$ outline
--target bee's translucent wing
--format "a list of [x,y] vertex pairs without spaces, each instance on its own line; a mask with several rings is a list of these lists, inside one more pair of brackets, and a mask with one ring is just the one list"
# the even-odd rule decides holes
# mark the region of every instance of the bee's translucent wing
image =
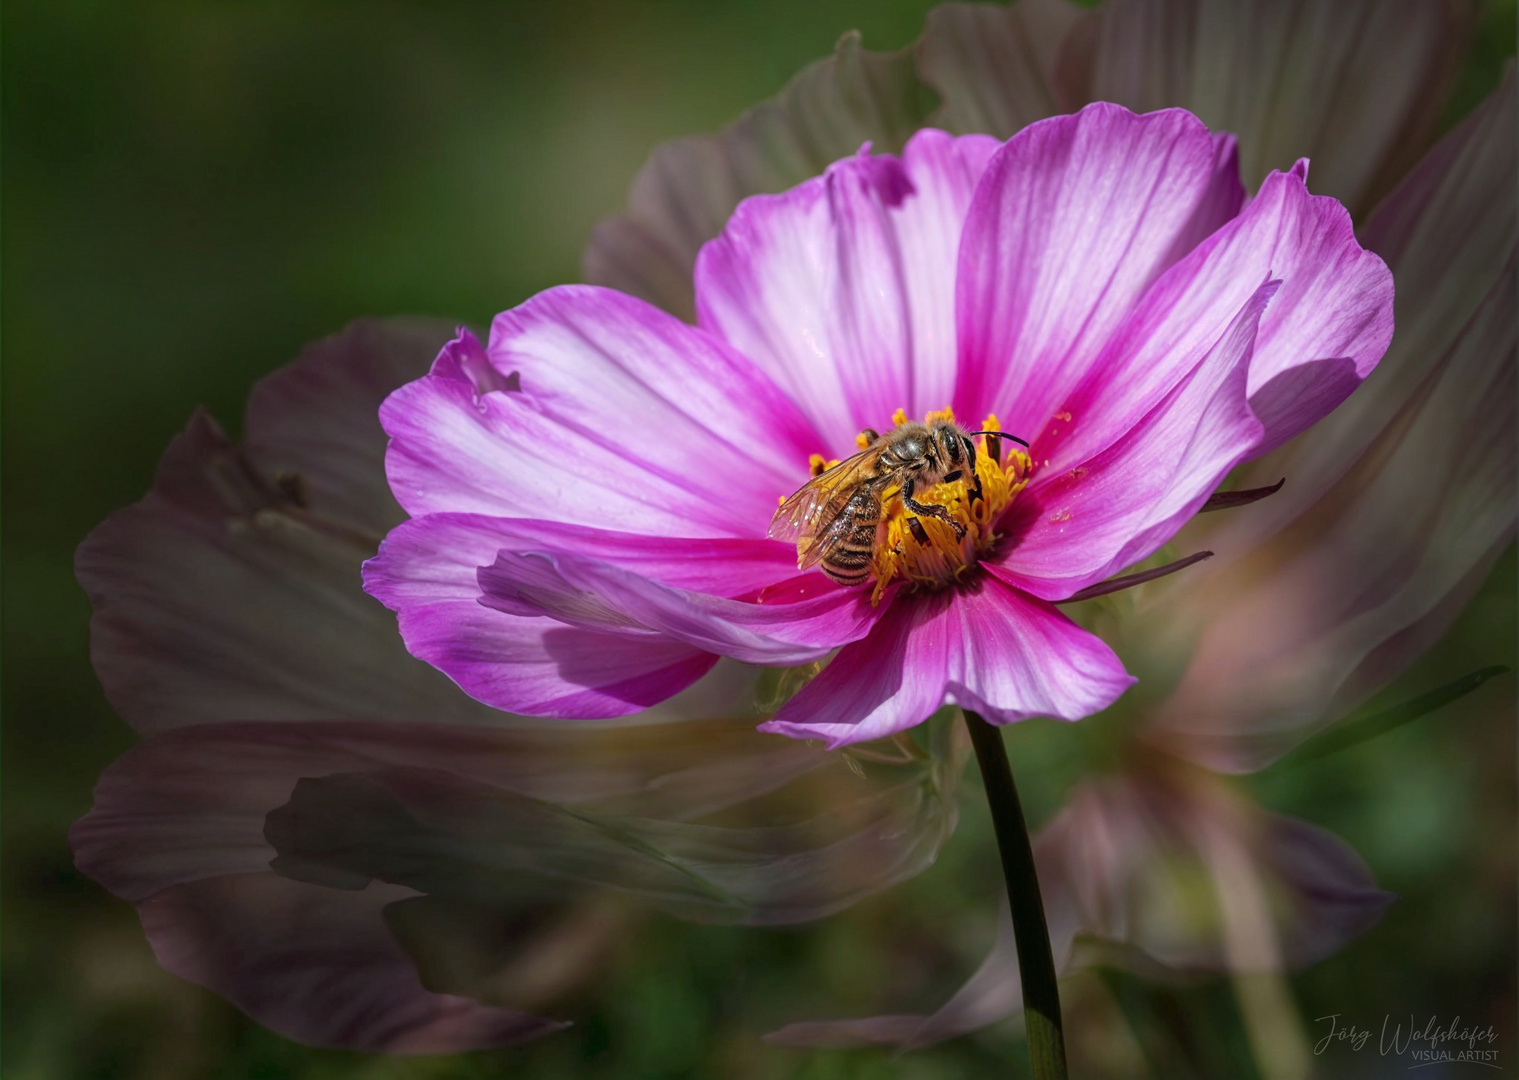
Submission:
[[867,449],[845,460],[809,481],[784,501],[773,516],[767,535],[771,538],[798,543],[799,567],[806,568],[819,562],[826,555],[826,545],[819,543],[860,485],[874,478],[873,467],[880,454],[876,449]]

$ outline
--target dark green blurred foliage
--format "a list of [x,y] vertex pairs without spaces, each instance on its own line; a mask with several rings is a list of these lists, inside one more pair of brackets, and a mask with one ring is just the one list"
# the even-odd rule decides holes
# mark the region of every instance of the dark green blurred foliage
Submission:
[[[104,702],[87,661],[87,605],[71,576],[72,550],[94,524],[147,490],[158,454],[202,403],[235,433],[248,387],[313,340],[364,314],[426,313],[480,324],[541,288],[576,278],[579,251],[594,221],[619,207],[635,170],[658,140],[713,129],[774,90],[853,26],[871,48],[899,47],[917,35],[928,0],[784,0],[458,4],[12,1],[3,23],[4,536],[4,1074],[8,1079],[208,1077],[658,1077],[941,1078],[1020,1074],[1024,1056],[1013,1024],[897,1060],[882,1052],[794,1052],[759,1043],[757,1035],[792,1020],[928,1006],[953,991],[991,939],[999,875],[974,784],[960,831],[941,864],[918,880],[816,927],[765,931],[690,926],[652,915],[637,926],[606,976],[561,1010],[577,1027],[522,1050],[444,1059],[384,1059],[309,1050],[262,1030],[216,997],[159,970],[129,908],[73,870],[64,830],[88,807],[93,779],[135,738]],[[1331,828],[1352,842],[1400,899],[1375,931],[1292,983],[1311,1042],[1325,1013],[1352,1013],[1364,1024],[1414,1011],[1498,1026],[1503,1067],[1515,1068],[1515,681],[1507,674],[1436,714],[1323,760],[1266,774],[1251,784],[1269,806]],[[1182,1015],[1213,1031],[1205,1048],[1181,1047],[1226,1075],[1250,1074],[1226,982],[1159,991],[1132,977],[1091,978],[1073,990],[1077,1005],[1106,985],[1109,1016]],[[1380,699],[1392,704],[1489,663],[1514,664],[1514,559],[1511,551],[1450,638]],[[1008,733],[1031,821],[1047,820],[1084,759],[1081,735],[1064,725],[1033,721]],[[1488,3],[1481,38],[1448,120],[1480,100],[1514,46],[1514,3]],[[1378,1057],[1335,1058],[1326,1076],[1378,1075]]]

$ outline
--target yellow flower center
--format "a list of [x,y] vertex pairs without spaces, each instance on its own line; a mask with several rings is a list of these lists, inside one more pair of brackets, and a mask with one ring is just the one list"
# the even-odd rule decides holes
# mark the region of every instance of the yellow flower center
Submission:
[[[1007,440],[984,435],[973,438],[977,448],[975,479],[967,475],[914,491],[918,503],[943,506],[964,531],[959,537],[951,524],[937,517],[914,514],[903,504],[898,487],[889,488],[884,495],[882,522],[873,556],[875,585],[871,601],[878,602],[888,585],[900,576],[913,588],[934,590],[959,581],[999,539],[993,528],[1006,508],[1028,481],[1031,461],[1023,448]],[[951,408],[929,413],[924,422],[955,421]],[[995,414],[986,418],[979,428],[988,431],[1001,430]],[[898,427],[907,422],[904,411],[899,409],[892,419]]]
[[[962,580],[999,539],[994,527],[1009,504],[1028,481],[1032,463],[1022,447],[1008,440],[982,434],[973,438],[977,451],[974,479],[968,474],[915,490],[914,499],[921,504],[940,505],[963,530],[961,534],[947,520],[911,512],[901,498],[899,485],[889,487],[882,493],[882,514],[872,555],[873,604],[878,603],[888,586],[900,577],[913,589],[935,590]],[[930,427],[938,420],[956,421],[952,410],[948,408],[929,413],[924,422]],[[815,476],[838,464],[814,454],[811,467]],[[979,426],[982,431],[1000,431],[998,419],[992,414]],[[908,422],[905,411],[899,408],[891,419],[898,428]],[[870,444],[864,433],[858,439],[862,450]]]

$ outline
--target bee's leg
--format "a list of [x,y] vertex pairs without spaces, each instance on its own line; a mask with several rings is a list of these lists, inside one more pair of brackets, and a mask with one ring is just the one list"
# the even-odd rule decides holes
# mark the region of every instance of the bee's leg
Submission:
[[877,430],[867,427],[862,429],[857,438],[857,443],[861,444],[861,449],[867,449],[881,438]]
[[916,482],[915,478],[909,477],[903,481],[900,490],[900,495],[905,506],[915,515],[933,517],[943,520],[951,526],[958,540],[965,535],[965,527],[953,518],[945,508],[939,505],[922,503],[913,498]]

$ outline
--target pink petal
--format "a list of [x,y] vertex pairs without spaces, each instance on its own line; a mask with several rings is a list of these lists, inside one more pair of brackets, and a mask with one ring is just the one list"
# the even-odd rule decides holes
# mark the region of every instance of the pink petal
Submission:
[[[474,569],[491,564],[500,550],[518,553],[567,551],[628,570],[665,585],[725,597],[746,597],[798,577],[794,546],[767,539],[662,537],[535,520],[468,514],[434,514],[406,521],[390,533],[364,571],[366,589],[388,606],[399,610],[401,605],[469,595],[475,579],[467,568],[470,557],[481,559]],[[814,593],[837,589],[820,575],[806,574]]]
[[1192,516],[1229,472],[1258,443],[1262,429],[1244,396],[1259,321],[1280,284],[1272,280],[1257,288],[1221,337],[1187,377],[1118,440],[1093,456],[1083,458],[1084,448],[1099,437],[1108,422],[1099,406],[1089,408],[1094,417],[1086,429],[1074,428],[1069,446],[1057,441],[1064,432],[1057,429],[1043,442],[1059,464],[1045,467],[1014,504],[1004,527],[1009,532],[995,572],[1009,583],[1049,600],[1063,599],[1154,553]]
[[822,672],[760,729],[801,738],[820,738],[832,748],[888,735],[920,723],[948,700],[979,712],[992,723],[1009,723],[1038,715],[1077,720],[1107,707],[1134,682],[1108,647],[1053,608],[987,574],[971,587],[918,597],[900,597],[869,637],[845,647]]
[[[380,504],[364,496],[345,503],[343,491],[359,497],[367,475],[371,494],[382,471],[383,432],[340,422],[353,408],[342,394],[363,390],[364,362],[341,338],[317,348],[261,401],[258,432],[263,453],[288,452],[285,461],[306,463],[309,488],[285,488],[203,414],[166,451],[152,494],[98,527],[78,550],[77,573],[93,604],[92,659],[114,707],[141,732],[224,721],[361,717],[394,721],[501,722],[510,718],[471,699],[440,672],[408,654],[391,617],[362,590],[359,566],[380,540],[350,525]],[[666,563],[687,573],[678,583],[716,588],[718,574],[739,567],[729,585],[743,591],[796,575],[792,552],[770,541],[747,541],[749,556],[698,558],[704,541],[693,541]],[[752,687],[753,672],[714,677],[661,709],[665,715],[714,715]],[[677,690],[711,660],[657,644],[652,666],[669,669]],[[630,676],[628,665],[652,655],[620,640],[606,655],[613,667],[600,669],[609,686],[624,684]],[[324,445],[334,454],[329,468],[314,448],[301,449],[300,432],[322,428],[312,417],[329,404],[337,417]],[[468,617],[479,618],[474,572],[506,544],[499,536],[489,538],[476,563],[462,567]],[[425,565],[434,552],[425,548],[407,569],[419,591],[448,580],[448,562],[435,574]],[[540,650],[527,653],[551,678],[539,697],[562,698],[564,687],[551,677],[556,664]],[[629,565],[651,568],[659,554],[625,537]],[[634,691],[637,701],[655,702],[668,695]],[[358,335],[365,348],[388,340]]]
[[752,195],[782,191],[822,172],[827,165],[854,152],[865,141],[895,152],[922,121],[926,98],[915,75],[911,49],[886,54],[861,48],[858,31],[841,37],[832,56],[804,68],[774,97],[756,106],[715,135],[679,139],[657,146],[634,180],[625,211],[598,224],[582,257],[586,280],[638,296],[684,319],[695,320],[692,271],[700,246],[718,234],[739,201]]
[[565,624],[593,631],[602,629],[638,634],[653,632],[665,639],[752,663],[787,666],[809,662],[867,634],[885,608],[872,605],[868,589],[845,589],[824,581],[809,596],[788,602],[741,601],[669,586],[619,566],[570,551],[539,550],[524,553],[500,552],[493,564],[478,571],[483,605],[518,616],[546,615]]
[[[793,491],[821,441],[792,403],[752,364],[719,341],[640,301],[603,289],[568,285],[551,290],[496,318],[488,351],[466,336],[441,356],[432,374],[395,392],[381,409],[381,420],[392,440],[386,462],[392,487],[408,513],[465,512],[531,517],[670,536],[763,536],[778,497]],[[519,391],[498,380],[517,375]]]
[[391,532],[378,557],[365,565],[365,588],[397,612],[401,634],[411,654],[440,668],[471,696],[491,706],[530,715],[585,719],[621,716],[658,704],[692,684],[710,669],[716,658],[710,653],[626,622],[595,630],[545,617],[525,617],[482,606],[479,570],[494,563],[501,549],[521,542],[522,523],[465,514],[438,514],[416,519]]
[[[1198,120],[1179,110],[1137,116],[1119,107],[1097,103],[1075,115],[1039,121],[1014,137],[993,157],[968,215],[958,271],[956,304],[960,341],[960,381],[954,405],[965,416],[996,412],[1006,430],[1035,440],[1096,363],[1100,352],[1147,287],[1202,239],[1231,218],[1243,199],[1229,142],[1215,140]],[[1266,278],[1263,272],[1252,277],[1252,289]]]
[[1251,406],[1266,428],[1264,440],[1252,454],[1264,453],[1330,412],[1368,375],[1385,350],[1392,330],[1392,280],[1384,264],[1356,242],[1347,214],[1331,199],[1309,196],[1299,173],[1273,175],[1242,213],[1211,236],[1156,282],[1110,339],[1085,381],[1068,395],[1065,409],[1034,448],[1037,462],[1050,461],[1050,473],[1068,469],[1121,432],[1173,386],[1179,374],[1210,348],[1268,277],[1283,283],[1260,322],[1247,381]]
[[862,153],[831,166],[825,175],[779,195],[750,199],[740,205],[721,236],[705,247],[696,265],[700,322],[763,366],[809,414],[833,454],[852,453],[854,435],[865,427],[885,427],[897,407],[915,416],[948,404],[953,390],[956,348],[953,301],[955,263],[967,207],[995,141],[980,136],[958,139],[927,129],[910,140],[901,159]]
[[1225,313],[1265,274],[1283,280],[1283,287],[1262,320],[1249,378],[1250,401],[1268,430],[1257,455],[1283,443],[1332,411],[1375,367],[1391,341],[1393,326],[1393,280],[1384,262],[1357,242],[1348,213],[1332,198],[1311,196],[1296,171],[1269,176],[1249,206],[1198,250],[1176,274],[1194,274],[1199,285],[1176,298],[1159,338]]

